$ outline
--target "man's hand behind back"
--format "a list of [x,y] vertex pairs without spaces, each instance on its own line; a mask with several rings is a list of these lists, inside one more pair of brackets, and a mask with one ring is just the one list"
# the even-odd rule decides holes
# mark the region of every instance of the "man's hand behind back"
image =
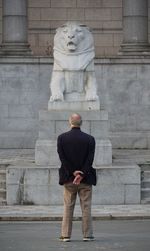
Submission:
[[80,174],[83,174],[83,172],[78,170],[73,173],[73,174],[75,177],[73,181],[73,184],[78,185],[79,185],[83,178]]

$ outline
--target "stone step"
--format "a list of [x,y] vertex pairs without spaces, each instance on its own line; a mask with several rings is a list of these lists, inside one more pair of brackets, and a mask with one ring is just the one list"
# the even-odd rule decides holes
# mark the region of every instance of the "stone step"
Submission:
[[0,206],[2,206],[7,205],[7,201],[5,199],[1,199],[0,197]]
[[6,189],[0,188],[0,198],[1,200],[5,200],[6,198]]
[[141,200],[146,199],[148,199],[149,198],[150,200],[150,188],[142,188],[141,191]]
[[140,166],[142,171],[149,171],[150,173],[150,163],[146,164],[142,164],[138,165]]
[[145,179],[150,179],[150,171],[143,171],[141,172],[142,180]]
[[150,204],[150,198],[146,198],[141,200],[141,204]]
[[0,170],[0,180],[5,180],[6,178],[6,171],[4,170]]
[[6,180],[0,180],[0,190],[1,188],[6,189]]
[[150,190],[150,180],[144,179],[141,184],[141,187],[144,188],[149,188]]

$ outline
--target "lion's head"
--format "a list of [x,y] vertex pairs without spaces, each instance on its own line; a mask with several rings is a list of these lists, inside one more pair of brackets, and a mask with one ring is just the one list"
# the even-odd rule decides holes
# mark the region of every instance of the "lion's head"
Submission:
[[65,53],[81,53],[88,50],[93,48],[93,38],[91,33],[88,27],[84,25],[80,24],[76,22],[68,22],[66,23],[56,30],[56,34],[54,38],[54,51],[55,49]]

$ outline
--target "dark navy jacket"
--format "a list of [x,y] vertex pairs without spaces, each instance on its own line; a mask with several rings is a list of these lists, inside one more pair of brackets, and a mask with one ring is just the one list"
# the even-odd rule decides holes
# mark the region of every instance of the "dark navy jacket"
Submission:
[[73,173],[74,171],[79,170],[83,172],[84,173],[82,183],[86,183],[90,185],[96,185],[96,171],[92,166],[95,150],[95,141],[94,137],[83,132],[77,127],[73,127],[71,130],[58,136],[57,143],[57,149],[61,163],[61,166],[59,170],[59,184],[62,185],[68,182],[73,181],[74,178]]

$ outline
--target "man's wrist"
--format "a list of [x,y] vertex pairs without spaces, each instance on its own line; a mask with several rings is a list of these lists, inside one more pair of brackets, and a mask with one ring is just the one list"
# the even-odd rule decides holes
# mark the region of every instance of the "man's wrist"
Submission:
[[84,173],[82,172],[81,171],[80,175],[83,179],[84,176]]

